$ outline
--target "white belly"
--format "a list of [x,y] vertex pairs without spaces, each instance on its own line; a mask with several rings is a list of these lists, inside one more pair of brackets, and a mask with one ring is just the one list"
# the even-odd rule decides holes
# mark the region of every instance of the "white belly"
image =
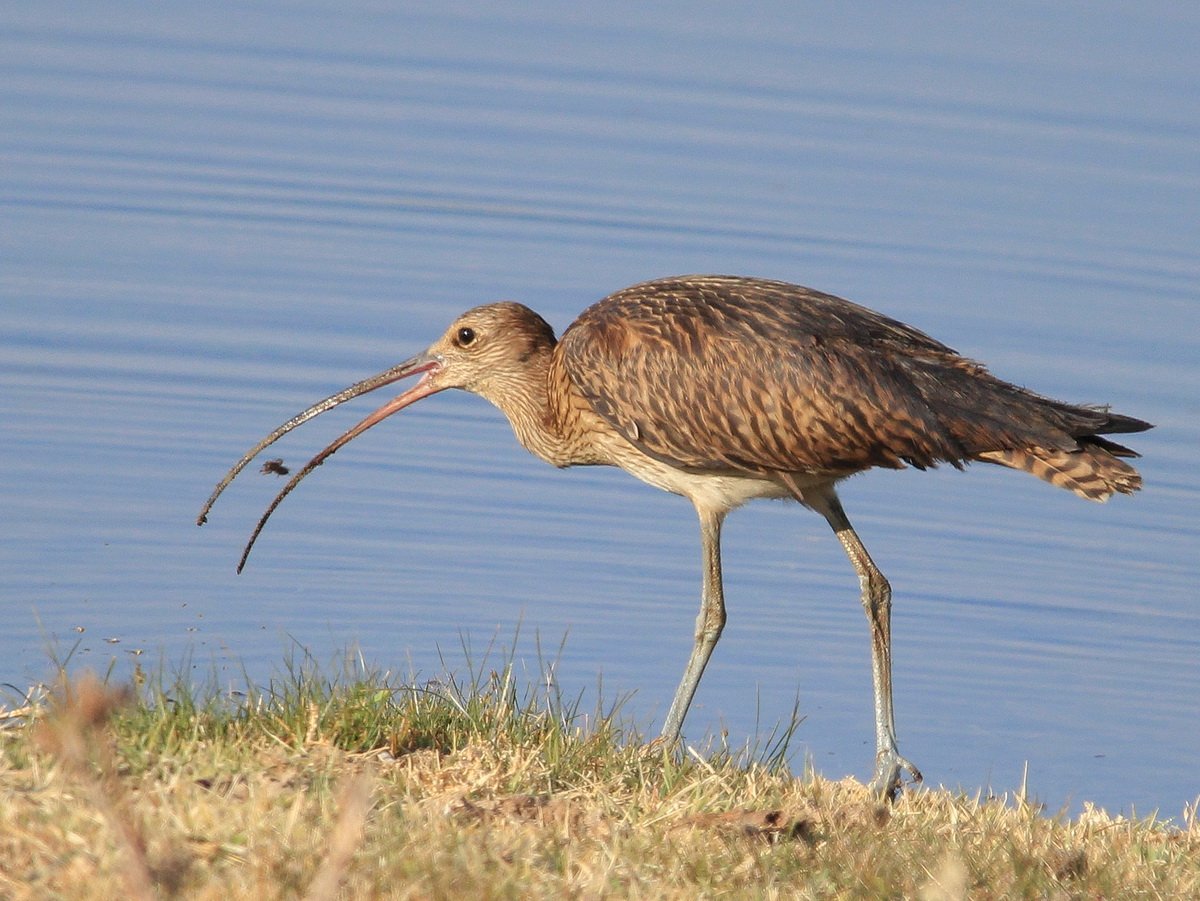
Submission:
[[[642,481],[666,491],[687,497],[697,506],[713,510],[729,511],[755,498],[778,499],[792,497],[791,491],[779,482],[765,477],[731,474],[691,473],[650,458],[646,457],[638,461],[637,470],[627,470]],[[802,486],[830,482],[828,477],[800,477],[796,480]]]

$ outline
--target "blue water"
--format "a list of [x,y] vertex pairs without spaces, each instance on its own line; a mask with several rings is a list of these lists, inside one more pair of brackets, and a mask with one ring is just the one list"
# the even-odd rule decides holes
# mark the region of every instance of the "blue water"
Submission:
[[[562,330],[584,305],[637,280],[688,272],[728,272],[786,279],[838,293],[914,324],[1015,381],[1064,399],[1106,403],[1159,425],[1129,442],[1143,452],[1144,493],[1097,506],[1002,469],[864,474],[843,486],[844,505],[893,586],[897,716],[902,748],[934,784],[1011,791],[1028,761],[1030,791],[1051,805],[1175,815],[1199,794],[1193,735],[1200,708],[1196,451],[1200,450],[1200,281],[1196,221],[1200,183],[1200,13],[1182,5],[969,7],[938,3],[797,11],[789,4],[506,8],[259,5],[6,5],[0,12],[0,442],[0,678],[12,699],[51,671],[51,655],[121,675],[147,660],[217,669],[231,686],[272,676],[297,645],[327,662],[353,648],[376,667],[427,676],[498,636],[536,676],[538,650],[567,642],[555,673],[565,693],[602,691],[648,732],[663,715],[687,655],[699,594],[698,538],[691,506],[614,470],[553,471],[520,450],[499,413],[473,396],[441,394],[360,438],[307,480],[272,519],[242,577],[232,570],[251,527],[281,482],[247,469],[200,531],[192,522],[216,480],[259,437],[309,404],[426,346],[462,308],[497,298],[522,299]],[[757,503],[730,517],[724,543],[730,621],[686,725],[693,742],[726,729],[735,745],[771,728],[799,700],[796,769],[808,758],[827,776],[869,775],[872,752],[869,646],[854,576],[823,521],[791,504]],[[299,429],[271,453],[296,466],[374,405],[369,398]]]

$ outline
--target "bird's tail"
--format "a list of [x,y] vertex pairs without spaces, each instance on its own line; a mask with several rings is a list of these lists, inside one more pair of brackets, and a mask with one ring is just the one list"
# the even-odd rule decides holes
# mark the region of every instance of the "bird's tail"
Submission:
[[1115,493],[1131,494],[1140,489],[1142,482],[1141,474],[1132,466],[1119,457],[1138,457],[1137,453],[1123,446],[1099,437],[1088,436],[1079,440],[1079,446],[1071,450],[1036,448],[1011,449],[984,452],[977,455],[978,459],[1030,473],[1051,484],[1071,491],[1083,498],[1100,502],[1106,501]]

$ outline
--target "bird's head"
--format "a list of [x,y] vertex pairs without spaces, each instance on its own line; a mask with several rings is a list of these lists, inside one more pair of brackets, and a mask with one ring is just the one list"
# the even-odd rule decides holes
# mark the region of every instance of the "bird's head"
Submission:
[[481,395],[502,407],[504,397],[529,377],[530,371],[546,360],[557,343],[552,328],[534,311],[518,303],[500,302],[474,308],[460,315],[426,351],[409,361],[410,372],[424,371],[422,382],[427,389],[421,396],[448,388],[458,388]]
[[405,391],[384,404],[321,451],[286,484],[260,520],[247,545],[238,568],[240,572],[259,532],[280,502],[309,473],[340,448],[377,423],[421,399],[446,389],[457,388],[481,395],[507,412],[516,397],[543,373],[556,342],[552,328],[534,311],[518,303],[502,302],[476,307],[458,316],[441,337],[422,352],[401,363],[334,394],[293,417],[259,442],[219,482],[197,519],[198,525],[206,522],[208,512],[222,492],[254,457],[295,427],[340,404],[381,387],[419,374],[419,380]]

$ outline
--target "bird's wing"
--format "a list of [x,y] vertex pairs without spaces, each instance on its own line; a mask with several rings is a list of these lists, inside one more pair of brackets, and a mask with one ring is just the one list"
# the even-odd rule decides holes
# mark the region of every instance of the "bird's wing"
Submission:
[[905,371],[910,361],[923,359],[951,368],[962,360],[951,349],[915,329],[839,298],[784,283],[726,277],[686,277],[646,283],[616,293],[583,312],[562,337],[560,352],[570,378],[595,409],[627,439],[652,456],[688,469],[757,472],[847,472],[874,466],[930,465],[963,460],[967,452],[940,422]]

